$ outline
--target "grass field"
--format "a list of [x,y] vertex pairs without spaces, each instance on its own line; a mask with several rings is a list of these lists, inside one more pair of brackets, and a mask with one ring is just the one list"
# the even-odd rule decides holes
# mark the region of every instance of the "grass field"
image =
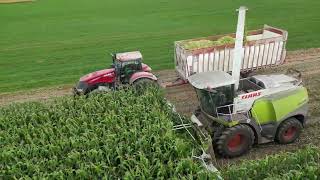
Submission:
[[149,64],[155,69],[162,69],[173,68],[173,41],[183,39],[216,34],[234,32],[236,24],[236,8],[243,4],[250,8],[247,20],[247,29],[261,28],[263,24],[268,24],[289,30],[288,50],[313,47],[320,47],[320,42],[317,33],[320,29],[320,15],[319,11],[320,1],[310,0],[274,0],[264,1],[248,0],[244,1],[236,0],[232,1],[202,0],[197,1],[189,0],[160,0],[156,1],[144,0],[131,1],[127,0],[106,0],[102,1],[96,0],[40,0],[32,3],[0,4],[0,93],[9,92],[76,82],[80,76],[91,71],[104,68],[110,64],[109,52],[120,51],[141,50],[145,58],[145,62]]
[[3,3],[7,3],[5,4],[10,3],[20,3],[31,2],[34,0],[0,0],[0,4]]

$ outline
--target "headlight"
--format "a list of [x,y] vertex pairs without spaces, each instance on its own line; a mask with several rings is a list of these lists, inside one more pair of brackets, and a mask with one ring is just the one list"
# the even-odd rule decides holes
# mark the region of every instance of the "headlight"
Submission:
[[104,75],[102,76],[104,77],[112,77],[112,73],[108,73]]

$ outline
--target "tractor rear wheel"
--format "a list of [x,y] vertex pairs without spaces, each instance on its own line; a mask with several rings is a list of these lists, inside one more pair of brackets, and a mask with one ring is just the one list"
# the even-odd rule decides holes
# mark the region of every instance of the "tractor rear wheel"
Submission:
[[279,127],[277,131],[276,138],[275,140],[281,144],[286,144],[294,142],[300,135],[302,128],[303,128],[301,122],[295,118],[290,118],[286,120],[279,126]]
[[222,133],[220,137],[217,139],[216,146],[217,144],[216,149],[218,154],[223,156],[224,157],[228,157],[230,158],[239,156],[245,153],[250,150],[254,142],[254,133],[250,127],[246,125],[241,124],[230,128],[226,128]]
[[152,87],[156,87],[157,86],[157,82],[151,79],[147,78],[143,78],[139,79],[133,82],[133,85],[136,90],[141,91],[139,90],[144,90],[146,88],[150,86]]

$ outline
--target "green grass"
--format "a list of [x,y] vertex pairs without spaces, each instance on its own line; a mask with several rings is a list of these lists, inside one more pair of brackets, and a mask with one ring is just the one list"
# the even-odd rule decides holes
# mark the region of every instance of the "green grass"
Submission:
[[0,93],[73,83],[77,81],[80,76],[91,71],[107,67],[110,63],[109,52],[120,51],[141,50],[147,63],[157,70],[162,69],[173,68],[173,41],[178,40],[224,33],[234,32],[236,25],[236,8],[243,4],[249,7],[248,21],[248,29],[260,28],[264,24],[268,24],[289,30],[288,50],[303,48],[320,47],[320,41],[317,34],[320,29],[320,15],[319,11],[320,1],[310,0],[275,0],[263,1],[249,0],[243,1],[237,0],[229,1],[207,0],[159,0],[155,1],[145,0],[67,0],[39,0],[33,3],[0,4]]

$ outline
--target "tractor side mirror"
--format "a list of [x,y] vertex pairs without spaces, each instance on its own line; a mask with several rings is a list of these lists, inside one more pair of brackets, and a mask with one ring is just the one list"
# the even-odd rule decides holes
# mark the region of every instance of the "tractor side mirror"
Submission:
[[116,55],[117,54],[111,53],[109,54],[111,55],[113,64],[115,63]]

